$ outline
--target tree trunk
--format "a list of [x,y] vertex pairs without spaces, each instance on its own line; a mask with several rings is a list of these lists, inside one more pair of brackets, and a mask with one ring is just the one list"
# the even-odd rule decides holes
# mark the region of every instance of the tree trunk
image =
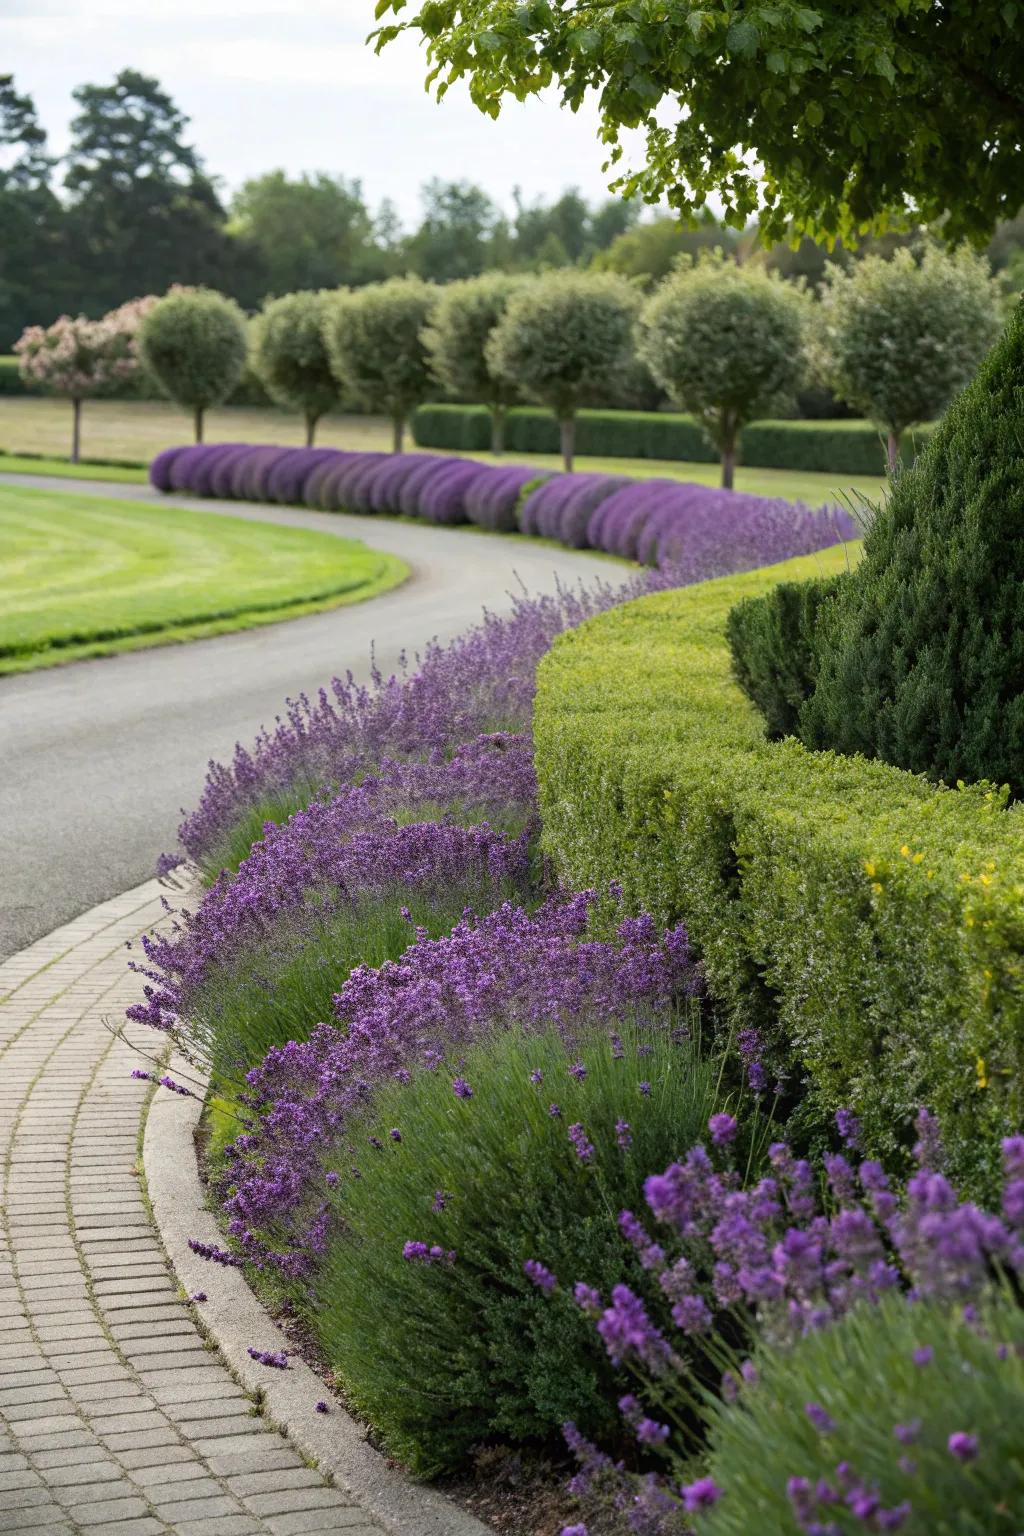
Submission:
[[314,444],[316,426],[319,419],[319,415],[315,413],[307,412],[305,418],[306,433],[305,444],[306,448],[311,448]]
[[900,460],[901,437],[899,433],[890,430],[887,439],[887,461],[889,474],[893,475]]
[[576,424],[574,416],[560,420],[560,442],[564,468],[567,473],[573,471],[575,444]]
[[76,464],[79,462],[80,452],[80,436],[82,400],[76,397],[72,399],[73,420],[70,463]]
[[194,413],[194,430],[195,442],[200,445],[203,441],[203,431],[204,411],[204,407],[196,407]]
[[735,434],[731,434],[726,440],[722,447],[721,460],[721,482],[722,488],[730,490],[734,489],[734,478],[737,455]]
[[494,406],[491,411],[492,425],[492,438],[491,447],[493,456],[497,457],[502,455],[504,450],[506,415],[506,406]]
[[403,450],[405,420],[404,416],[398,415],[393,418],[393,452],[400,454]]

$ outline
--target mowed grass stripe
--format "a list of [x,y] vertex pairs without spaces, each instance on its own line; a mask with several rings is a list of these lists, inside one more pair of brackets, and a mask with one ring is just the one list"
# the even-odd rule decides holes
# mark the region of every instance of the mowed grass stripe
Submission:
[[119,642],[162,637],[187,638],[191,630],[236,628],[369,596],[393,586],[408,574],[403,562],[350,539],[185,509],[170,503],[152,505],[110,501],[88,495],[0,486],[0,671],[20,670]]

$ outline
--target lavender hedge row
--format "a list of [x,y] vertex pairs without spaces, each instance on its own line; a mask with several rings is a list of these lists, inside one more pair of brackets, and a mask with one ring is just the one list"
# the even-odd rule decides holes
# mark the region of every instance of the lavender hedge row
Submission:
[[543,536],[574,548],[593,548],[658,567],[677,566],[680,581],[700,580],[804,554],[856,536],[852,518],[835,506],[814,510],[803,505],[665,479],[640,480],[591,472],[554,474],[524,465],[500,465],[428,454],[359,453],[328,449],[290,449],[232,444],[211,444],[166,449],[151,463],[150,480],[160,490],[248,500],[300,503],[323,510],[406,515],[441,525],[471,522],[491,530]]

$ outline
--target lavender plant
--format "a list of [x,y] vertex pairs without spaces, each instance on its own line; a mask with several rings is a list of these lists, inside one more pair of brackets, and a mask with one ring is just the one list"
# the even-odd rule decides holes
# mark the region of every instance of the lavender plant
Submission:
[[595,473],[548,474],[523,465],[500,466],[429,454],[389,455],[328,450],[230,446],[231,481],[214,491],[216,468],[210,468],[210,455],[219,462],[220,444],[194,452],[169,449],[152,461],[151,480],[158,489],[223,494],[257,500],[300,501],[323,510],[400,514],[446,524],[472,521],[493,529],[521,531],[553,538],[574,548],[590,547],[671,570],[675,581],[699,580],[823,548],[856,534],[852,518],[835,507],[814,510],[780,500],[727,492],[671,480],[637,480]]
[[702,1536],[745,1536],[756,1518],[781,1536],[853,1536],[857,1533],[899,1531],[905,1536],[992,1536],[1020,1531],[1024,1517],[1024,1467],[1020,1454],[1024,1391],[1024,1313],[1010,1291],[998,1291],[966,1308],[930,1300],[911,1305],[894,1295],[872,1308],[859,1308],[826,1332],[809,1334],[790,1350],[763,1348],[756,1353],[757,1388],[744,1391],[742,1405],[720,1412],[713,1424],[709,1467],[712,1484],[724,1494],[695,1525]]
[[[852,1161],[859,1132],[854,1116],[839,1113],[847,1154],[825,1156],[825,1195],[814,1170],[780,1142],[770,1147],[770,1174],[744,1188],[729,1152],[737,1127],[728,1115],[710,1120],[712,1148],[701,1145],[644,1184],[644,1203],[660,1230],[655,1238],[631,1210],[621,1212],[618,1226],[654,1283],[640,1289],[620,1282],[606,1298],[581,1276],[573,1298],[592,1317],[612,1361],[631,1368],[642,1396],[628,1395],[619,1408],[641,1443],[660,1447],[665,1473],[637,1487],[570,1426],[569,1438],[584,1464],[574,1487],[620,1529],[669,1534],[690,1530],[690,1517],[707,1511],[706,1529],[738,1536],[756,1519],[773,1531],[838,1536],[854,1531],[991,1531],[1000,1527],[974,1523],[972,1480],[982,1421],[988,1433],[1009,1402],[1020,1406],[1022,1379],[1014,1346],[1024,1335],[1018,1307],[1024,1264],[1024,1137],[1004,1141],[1005,1186],[1001,1218],[960,1199],[941,1171],[936,1123],[923,1110],[917,1124],[919,1169],[900,1198],[878,1163]],[[957,1378],[959,1357],[969,1379],[984,1358],[991,1373],[1016,1358],[988,1409],[981,1409],[982,1383],[963,1404],[935,1391],[926,1370],[935,1360],[938,1339],[946,1352],[943,1368]],[[717,1358],[722,1374],[717,1391],[692,1391],[694,1351]],[[761,1338],[753,1360],[742,1360],[725,1347],[732,1318]],[[1024,1478],[1007,1484],[996,1433],[990,1475],[1022,1505]],[[944,1484],[947,1525],[936,1525],[935,1483]],[[711,1453],[705,1467],[695,1462],[711,1425]],[[935,1481],[929,1475],[942,1444],[947,1456]],[[927,1459],[899,1453],[919,1439]],[[713,1302],[697,1282],[708,1272],[713,1278]],[[773,1386],[756,1385],[764,1368]]]
[[[148,979],[144,1002],[133,1006],[128,1016],[163,1030],[175,1030],[188,1050],[209,1060],[220,1074],[240,1073],[274,1044],[305,1033],[329,1012],[331,997],[357,960],[380,963],[399,954],[412,937],[411,922],[433,933],[445,931],[469,904],[484,911],[510,896],[527,897],[533,885],[530,844],[535,793],[531,748],[520,737],[482,737],[445,762],[383,764],[380,773],[295,813],[284,825],[268,824],[233,877],[223,872],[194,912],[183,912],[169,933],[143,938],[144,962],[134,964]],[[485,821],[489,811],[506,825],[508,836]]]
[[561,590],[553,597],[516,597],[509,617],[484,616],[482,623],[448,645],[430,644],[414,670],[409,665],[389,678],[374,669],[369,686],[337,677],[312,700],[304,696],[289,703],[285,717],[259,735],[251,749],[238,746],[230,764],[211,764],[199,806],[182,824],[179,835],[186,854],[214,875],[238,853],[232,830],[245,823],[246,833],[279,809],[299,809],[322,789],[350,783],[375,770],[386,759],[443,759],[480,734],[525,730],[530,720],[536,664],[559,632],[606,608],[631,591],[598,584],[587,590]]
[[[616,1436],[615,1403],[628,1386],[578,1308],[553,1309],[543,1292],[546,1272],[530,1258],[544,1251],[558,1268],[589,1273],[598,1286],[618,1278],[616,1244],[608,1242],[607,1211],[640,1197],[643,1169],[697,1131],[715,1105],[716,1071],[688,1036],[689,1015],[667,1002],[634,1008],[622,984],[612,1012],[597,998],[561,1018],[561,1027],[512,1028],[478,1045],[450,1044],[443,1057],[405,1083],[392,1078],[349,1120],[329,1159],[329,1234],[309,1311],[321,1346],[348,1395],[398,1456],[427,1475],[456,1467],[471,1446],[498,1435],[507,1443],[553,1440],[566,1417],[575,1417],[589,1433]],[[620,985],[633,974],[650,996],[648,963],[635,954],[620,967]]]
[[505,1032],[530,1033],[554,1025],[570,1039],[580,1017],[616,1018],[624,1010],[663,1009],[697,982],[683,930],[659,936],[648,918],[625,921],[615,942],[588,937],[596,896],[593,892],[551,898],[535,913],[507,904],[483,917],[465,916],[447,936],[431,939],[422,932],[396,963],[356,968],[335,998],[336,1025],[320,1024],[306,1041],[288,1041],[248,1074],[247,1104],[255,1119],[253,1130],[235,1146],[229,1209],[233,1233],[252,1254],[283,1267],[304,1269],[317,1250],[318,1193],[323,1185],[325,1153],[345,1135],[349,1117],[364,1108],[372,1088],[420,1066],[430,1066]]

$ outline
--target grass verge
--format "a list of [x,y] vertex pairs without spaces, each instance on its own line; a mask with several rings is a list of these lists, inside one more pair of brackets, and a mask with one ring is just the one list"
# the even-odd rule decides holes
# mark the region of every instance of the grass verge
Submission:
[[398,584],[408,573],[404,562],[357,542],[309,531],[248,522],[162,504],[154,506],[65,493],[0,486],[0,583],[6,599],[0,618],[0,675],[150,645],[194,639],[290,618],[374,596]]

